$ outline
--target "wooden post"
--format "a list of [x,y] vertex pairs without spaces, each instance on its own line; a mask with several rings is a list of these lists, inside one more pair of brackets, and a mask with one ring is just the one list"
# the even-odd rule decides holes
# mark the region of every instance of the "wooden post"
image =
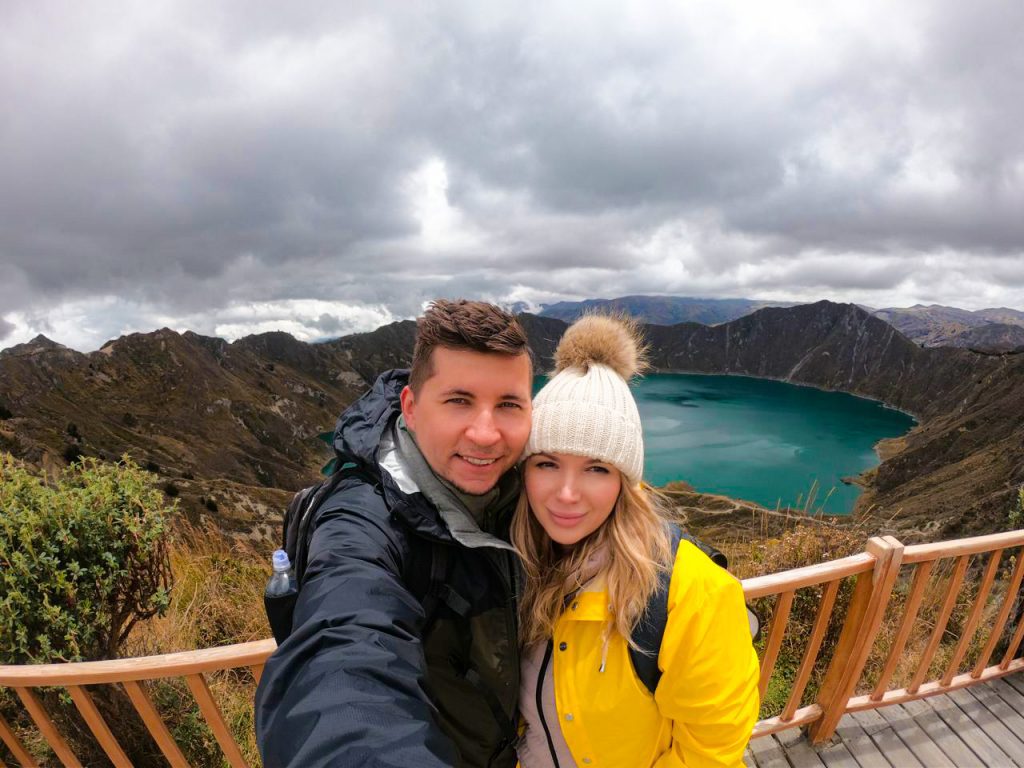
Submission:
[[885,613],[892,590],[900,569],[904,546],[892,536],[870,538],[867,544],[866,551],[876,558],[873,571],[859,575],[838,643],[818,695],[817,703],[822,708],[822,717],[808,726],[808,738],[816,745],[831,738],[845,710],[850,697],[860,677]]

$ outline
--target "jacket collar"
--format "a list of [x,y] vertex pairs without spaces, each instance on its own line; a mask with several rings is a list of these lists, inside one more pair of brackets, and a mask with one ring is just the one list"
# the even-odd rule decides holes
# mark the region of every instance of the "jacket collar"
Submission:
[[[455,541],[469,548],[492,547],[514,551],[510,544],[481,529],[476,521],[458,497],[436,478],[415,443],[397,427],[397,419],[382,437],[378,453],[378,463],[383,473],[389,475],[400,491],[408,497],[421,494],[433,505]],[[501,502],[509,496],[507,491],[498,495],[495,504],[501,508]]]

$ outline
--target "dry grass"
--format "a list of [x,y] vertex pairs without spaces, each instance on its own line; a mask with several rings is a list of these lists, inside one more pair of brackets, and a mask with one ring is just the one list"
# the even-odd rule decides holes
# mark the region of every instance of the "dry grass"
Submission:
[[[212,647],[266,638],[270,634],[261,602],[269,570],[268,557],[250,544],[234,539],[218,531],[185,525],[177,529],[170,553],[175,582],[167,615],[138,626],[126,645],[125,655],[136,656]],[[221,766],[219,745],[197,711],[187,686],[180,679],[152,683],[153,698],[190,762],[198,766]],[[254,731],[253,714],[254,680],[247,669],[229,671],[208,676],[210,688],[243,754],[250,765],[260,765]]]
[[213,529],[201,529],[184,523],[176,530],[170,553],[174,582],[169,609],[165,615],[140,625],[128,640],[125,655],[144,655],[217,646],[266,638],[270,634],[262,606],[263,592],[269,572],[269,552],[263,553],[248,543],[234,539]]

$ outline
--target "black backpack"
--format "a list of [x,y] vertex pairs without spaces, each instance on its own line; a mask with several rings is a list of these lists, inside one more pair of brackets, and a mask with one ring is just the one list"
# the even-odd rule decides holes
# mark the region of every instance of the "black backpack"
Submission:
[[[309,526],[320,506],[337,488],[343,479],[357,476],[374,485],[380,484],[375,475],[353,464],[345,464],[324,480],[296,493],[284,513],[282,548],[288,553],[300,589],[306,568],[308,555]],[[672,574],[670,570],[661,574],[658,587],[650,599],[643,618],[633,631],[632,639],[636,647],[630,647],[629,652],[636,673],[649,691],[654,692],[661,676],[657,660],[667,621],[669,586]],[[462,597],[453,593],[447,583],[449,546],[432,547],[429,584],[421,600],[428,625],[434,621],[440,603],[448,604],[458,613],[462,613]],[[275,639],[279,645],[291,634],[293,616],[297,593],[264,599],[266,613]],[[673,524],[671,531],[671,551],[675,553],[681,540],[689,540],[724,570],[728,567],[727,557],[718,550],[700,541]]]

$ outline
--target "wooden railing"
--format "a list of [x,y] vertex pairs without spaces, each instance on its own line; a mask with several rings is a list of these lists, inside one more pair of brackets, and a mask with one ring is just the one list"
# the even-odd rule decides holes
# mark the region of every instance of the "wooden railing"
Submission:
[[[1018,655],[1024,636],[1024,619],[1014,613],[1024,574],[1024,534],[1023,530],[968,539],[906,547],[891,536],[871,538],[864,553],[825,563],[745,580],[742,585],[748,602],[775,598],[770,618],[766,622],[759,686],[763,697],[776,670],[795,600],[802,590],[812,590],[819,602],[782,712],[756,723],[753,738],[803,725],[814,743],[830,738],[843,714],[933,695],[1023,670],[1024,658]],[[275,646],[273,639],[230,646],[150,657],[67,664],[0,666],[0,687],[13,688],[43,738],[66,767],[82,765],[32,689],[56,686],[66,688],[86,724],[115,767],[131,763],[85,687],[103,684],[121,686],[170,765],[177,768],[189,765],[143,684],[157,679],[184,678],[227,763],[238,768],[247,765],[209,689],[207,674],[248,667],[257,683],[265,661]],[[966,581],[978,585],[955,645],[939,676],[928,678]],[[0,716],[0,738],[23,767],[38,765],[9,724]],[[902,659],[917,658],[916,667],[904,687],[889,689]],[[823,657],[823,641],[832,621],[842,621],[838,641],[827,660]],[[940,594],[933,621],[922,621],[920,613],[930,586]],[[915,631],[931,627],[920,655],[906,653]],[[843,615],[832,618],[845,584],[853,579]],[[801,706],[817,668],[821,678],[812,702]],[[997,663],[989,664],[1005,629],[1010,638]],[[869,681],[864,672],[869,657],[879,659],[877,677]],[[986,560],[979,579],[970,578],[973,558]],[[882,628],[894,629],[893,637],[878,641]],[[997,582],[1002,594],[989,606]],[[870,683],[868,692],[856,695],[856,688]],[[976,657],[970,665],[964,663],[971,653]],[[946,579],[944,564],[952,567]],[[984,621],[988,630],[978,632]]]
[[[807,726],[808,737],[817,744],[830,738],[843,714],[935,695],[1023,670],[1024,657],[1019,656],[1024,630],[1019,605],[1024,565],[1024,530],[938,543],[907,546],[890,536],[869,539],[865,553],[839,560],[743,581],[747,600],[776,596],[761,662],[760,690],[763,698],[774,670],[798,590],[820,587],[821,599],[787,702],[779,715],[761,721],[754,727],[754,738],[796,726]],[[821,660],[822,645],[843,580],[856,577],[842,620],[842,629],[812,704],[800,705],[812,673]],[[950,621],[974,558],[985,558],[985,566],[971,599],[972,604],[958,633]],[[938,677],[928,678],[944,637],[954,635],[955,644]],[[892,691],[889,686],[901,661],[916,661],[911,679],[904,686]],[[998,663],[989,664],[1017,605],[1017,624]],[[936,616],[929,622],[919,616],[929,586],[941,599],[935,600]],[[930,630],[921,653],[906,653],[912,633],[923,628]],[[1004,574],[998,608],[989,605],[993,587],[1001,570]],[[879,660],[877,679],[869,680],[864,670],[870,656]],[[974,662],[964,669],[964,662],[972,645],[978,645]],[[978,631],[988,610],[996,610],[984,633]],[[905,599],[894,599],[894,588],[907,589]],[[856,695],[856,688],[870,682],[870,692]],[[894,630],[892,637],[879,638],[882,627]],[[952,562],[952,573],[946,578],[943,566]],[[1010,557],[1016,561],[1007,573]]]
[[[32,688],[57,686],[66,688],[83,719],[114,766],[132,766],[130,761],[108,725],[101,716],[85,686],[103,684],[121,685],[164,756],[173,768],[185,768],[189,765],[141,682],[168,678],[184,678],[201,714],[215,737],[227,762],[235,768],[243,768],[247,765],[208,686],[206,675],[221,670],[249,668],[257,683],[265,661],[277,646],[273,639],[222,647],[154,656],[78,663],[8,666],[0,666],[0,686],[13,688],[39,731],[63,765],[69,768],[81,768],[81,764],[42,705]],[[36,763],[7,722],[0,716],[0,737],[21,765],[36,767]]]

